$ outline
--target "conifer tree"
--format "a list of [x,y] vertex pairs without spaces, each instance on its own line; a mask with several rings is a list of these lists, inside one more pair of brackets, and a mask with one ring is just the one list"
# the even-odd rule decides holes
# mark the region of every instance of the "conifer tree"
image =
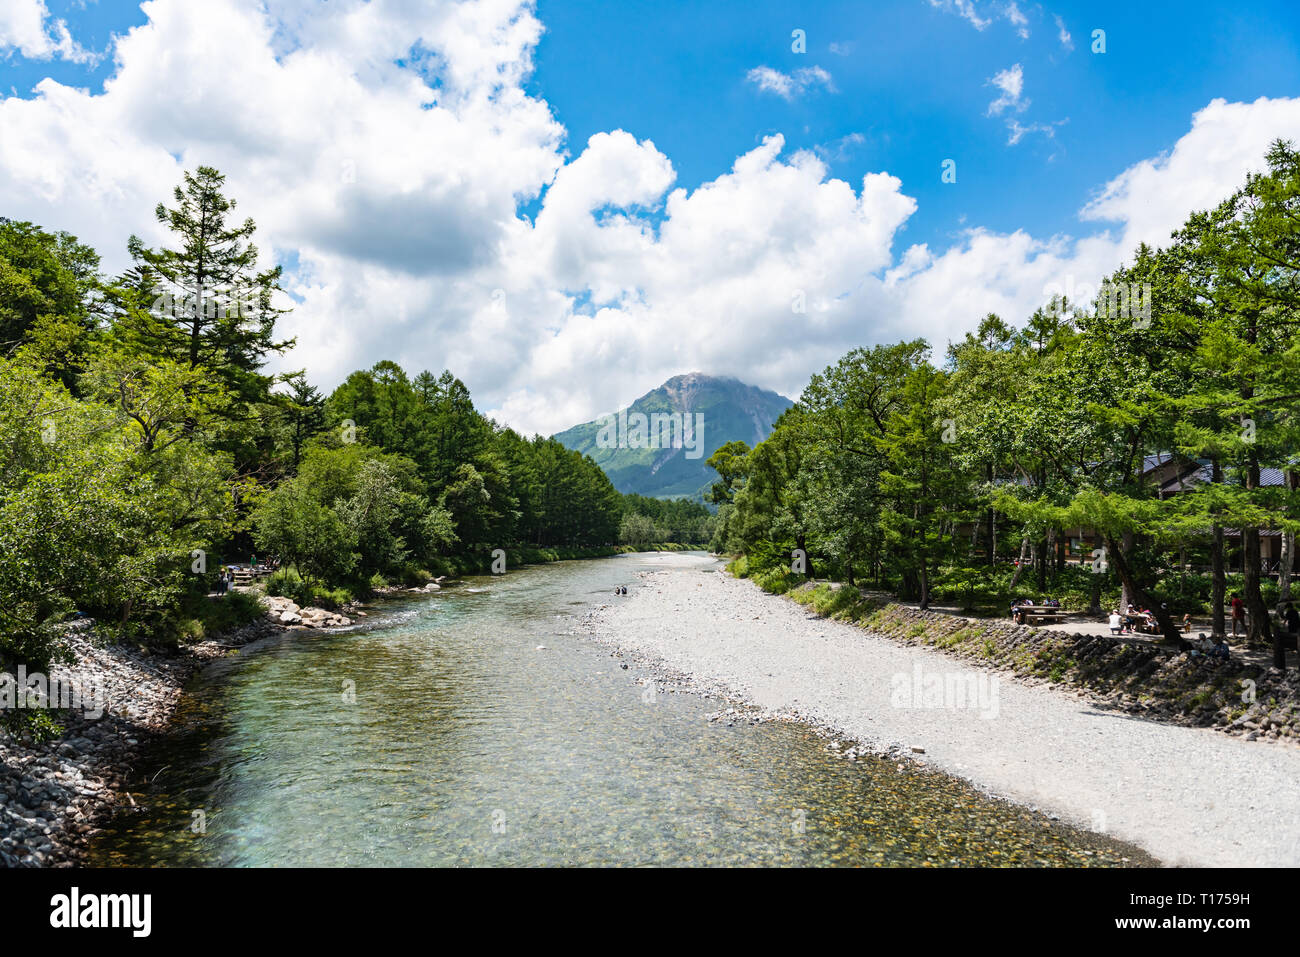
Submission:
[[136,267],[126,280],[129,334],[152,354],[211,372],[242,406],[267,402],[273,379],[261,372],[269,356],[291,347],[292,341],[277,341],[273,332],[277,318],[286,311],[273,304],[282,268],[259,269],[258,249],[251,241],[257,227],[250,217],[241,224],[229,223],[237,202],[222,193],[226,177],[211,167],[200,167],[193,173],[185,172],[183,185],[174,189],[175,208],[159,203],[154,215],[176,237],[176,248],[149,249],[138,236],[132,236],[127,246]]

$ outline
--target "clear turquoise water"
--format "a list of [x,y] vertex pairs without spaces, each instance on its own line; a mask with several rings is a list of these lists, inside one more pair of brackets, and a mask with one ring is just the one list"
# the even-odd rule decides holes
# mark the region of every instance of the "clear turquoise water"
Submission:
[[181,706],[180,725],[148,753],[136,794],[146,811],[122,814],[99,836],[90,851],[90,864],[254,866],[485,865],[926,865],[1150,863],[1139,851],[1049,822],[1040,815],[986,798],[955,779],[874,759],[851,762],[829,753],[825,741],[800,724],[709,722],[705,716],[726,703],[694,695],[660,693],[647,702],[641,672],[593,641],[574,634],[571,617],[613,597],[615,584],[634,584],[646,557],[634,556],[526,568],[415,599],[376,604],[362,627],[327,634],[299,632],[252,646],[207,668],[194,681]]

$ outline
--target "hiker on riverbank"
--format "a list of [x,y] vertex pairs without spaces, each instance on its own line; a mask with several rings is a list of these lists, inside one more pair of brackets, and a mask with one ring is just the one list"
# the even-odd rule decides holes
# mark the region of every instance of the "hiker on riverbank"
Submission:
[[1240,623],[1243,633],[1247,632],[1246,623],[1246,614],[1245,605],[1239,594],[1234,592],[1231,599],[1231,612],[1233,632],[1233,637],[1238,637],[1238,626]]

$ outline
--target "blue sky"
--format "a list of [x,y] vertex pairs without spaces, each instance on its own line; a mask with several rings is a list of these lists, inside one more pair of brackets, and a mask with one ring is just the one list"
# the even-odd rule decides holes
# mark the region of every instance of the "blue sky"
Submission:
[[[1222,4],[1157,2],[1022,4],[1030,36],[1022,40],[1010,22],[998,19],[980,31],[959,15],[919,1],[797,4],[786,2],[628,2],[611,18],[610,5],[592,0],[541,0],[537,11],[548,29],[539,46],[533,88],[551,103],[576,149],[593,132],[619,127],[651,140],[674,160],[679,184],[690,188],[714,177],[767,133],[782,132],[791,148],[833,149],[832,174],[853,180],[868,171],[887,170],[902,178],[905,191],[921,200],[919,211],[907,225],[907,241],[947,245],[956,231],[973,222],[1005,232],[1024,227],[1038,234],[1077,229],[1076,213],[1101,185],[1136,160],[1159,153],[1185,132],[1191,115],[1215,97],[1243,100],[1300,93],[1300,8],[1293,2]],[[986,81],[1017,62],[1024,68],[1027,122],[1060,123],[1051,138],[1034,133],[1010,147],[1004,122],[984,114],[997,92]],[[837,92],[818,91],[792,101],[759,93],[744,77],[758,63],[789,73],[816,64],[830,72]],[[957,159],[957,186],[940,183],[940,164],[945,157]],[[1073,52],[1062,48],[1053,14],[1059,15],[1072,36]],[[1092,29],[1106,30],[1106,53],[1090,53]],[[807,53],[791,52],[792,30],[806,30]],[[864,142],[834,149],[856,133]],[[830,51],[832,43],[849,49],[845,56]]]
[[[868,171],[889,170],[921,204],[906,227],[906,241],[945,246],[971,223],[1004,232],[1022,228],[1041,234],[1078,229],[1076,214],[1103,183],[1134,161],[1165,151],[1186,129],[1189,117],[1214,97],[1245,101],[1300,93],[1300,7],[1288,0],[1242,4],[1160,2],[1020,4],[1030,36],[1022,39],[996,3],[975,8],[990,24],[979,30],[958,12],[918,0],[794,4],[777,0],[718,0],[708,3],[673,0],[540,0],[536,10],[545,28],[527,90],[548,102],[567,131],[569,151],[576,152],[593,133],[620,128],[653,142],[674,161],[678,185],[692,188],[714,178],[767,134],[782,133],[789,148],[822,150],[833,175],[855,181]],[[98,54],[110,50],[111,38],[147,21],[139,4],[112,0],[46,0],[51,17],[64,19],[81,47]],[[4,85],[24,97],[46,75],[72,86],[99,87],[115,68],[109,54],[91,65],[10,56],[3,66]],[[1019,62],[1024,70],[1025,123],[1056,124],[1050,137],[1033,132],[1012,146],[1004,122],[984,114],[996,94],[988,79]],[[758,64],[789,73],[815,65],[829,71],[836,92],[818,89],[790,100],[760,91],[745,77]],[[957,160],[957,184],[940,182],[941,162]],[[1093,29],[1106,30],[1106,53],[1091,53]],[[792,53],[792,31],[804,30],[806,53]],[[1057,15],[1072,37],[1072,51],[1060,43]]]
[[[488,408],[523,430],[554,431],[613,408],[683,371],[726,373],[794,397],[808,377],[854,346],[925,334],[939,351],[991,310],[1019,323],[1056,285],[1099,281],[1142,241],[1162,243],[1192,210],[1215,203],[1238,185],[1276,135],[1300,140],[1300,14],[1294,4],[1105,3],[945,0],[827,3],[544,0],[204,0],[156,0],[144,6],[101,0],[5,0],[0,12],[0,213],[70,230],[97,246],[109,270],[124,268],[127,235],[163,242],[151,210],[195,164],[218,165],[243,213],[258,219],[260,247],[283,264],[294,311],[283,324],[300,342],[284,362],[329,389],[352,369],[391,357],[411,370],[453,368]],[[941,181],[944,160],[956,161],[956,183]],[[1092,52],[1096,29],[1105,30],[1105,53]]]

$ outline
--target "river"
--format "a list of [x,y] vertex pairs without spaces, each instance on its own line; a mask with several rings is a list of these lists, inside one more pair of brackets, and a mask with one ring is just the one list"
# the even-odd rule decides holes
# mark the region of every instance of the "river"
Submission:
[[1142,852],[984,795],[955,778],[871,757],[851,761],[834,754],[812,729],[789,722],[708,721],[726,702],[697,695],[647,692],[645,673],[576,631],[572,617],[608,600],[653,559],[629,556],[527,567],[420,596],[371,605],[363,625],[331,632],[298,631],[249,646],[204,668],[185,691],[174,730],[146,752],[135,796],[145,810],[122,813],[94,840],[87,863],[95,865],[308,866],[677,865],[1115,865],[1152,863]]

